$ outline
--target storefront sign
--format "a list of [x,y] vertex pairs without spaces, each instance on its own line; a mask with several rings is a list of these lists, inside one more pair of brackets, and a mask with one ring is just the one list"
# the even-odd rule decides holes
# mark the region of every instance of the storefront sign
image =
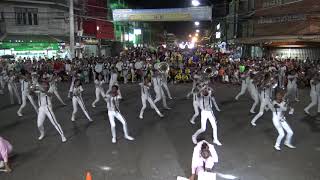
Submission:
[[208,21],[212,20],[212,7],[208,6],[202,6],[200,7],[181,8],[159,9],[119,9],[113,10],[113,20],[116,21]]
[[83,40],[85,44],[90,45],[95,45],[99,43],[100,42],[96,39],[87,39]]
[[282,23],[298,21],[302,21],[306,20],[306,16],[303,14],[298,14],[294,15],[287,15],[283,16],[267,17],[262,17],[258,20],[258,24],[267,24]]
[[27,43],[22,42],[20,43],[19,43],[1,42],[0,43],[0,49],[11,49],[15,51],[34,51],[51,50],[59,50],[58,43],[41,42]]

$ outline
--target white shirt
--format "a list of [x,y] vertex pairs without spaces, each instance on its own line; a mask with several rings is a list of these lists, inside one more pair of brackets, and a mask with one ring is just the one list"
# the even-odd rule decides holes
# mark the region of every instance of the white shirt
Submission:
[[[218,161],[218,156],[216,151],[213,145],[208,143],[208,142],[204,140],[199,142],[198,142],[196,146],[194,148],[192,159],[192,174],[197,174],[198,169],[202,169],[203,171],[203,167],[205,164],[205,168],[210,169],[212,169],[214,165],[214,163],[217,163]],[[211,155],[209,158],[205,159],[201,156],[201,147],[203,143],[204,143],[208,144]]]
[[201,110],[208,111],[212,111],[212,103],[211,94],[210,92],[207,96],[203,96],[203,95],[198,98],[198,103]]
[[102,80],[101,81],[96,79],[94,82],[95,83],[95,87],[101,89],[103,89],[103,85],[105,82],[106,81]]
[[73,96],[81,96],[81,94],[84,90],[81,85],[77,87],[74,87],[72,92],[73,94]]
[[109,111],[118,111],[118,112],[120,111],[119,106],[119,100],[121,99],[120,95],[114,96],[113,96],[109,94],[107,94],[105,99],[107,103],[108,112]]
[[[51,98],[51,97],[46,94],[42,92],[38,92],[38,101],[39,107],[50,107],[50,108],[52,107]],[[48,93],[52,93],[52,91],[53,90],[49,89]]]
[[273,117],[285,118],[284,117],[284,113],[287,109],[286,104],[286,102],[282,101],[284,102],[278,103],[277,101],[273,101],[273,104],[274,106],[277,105],[277,108],[274,108]]

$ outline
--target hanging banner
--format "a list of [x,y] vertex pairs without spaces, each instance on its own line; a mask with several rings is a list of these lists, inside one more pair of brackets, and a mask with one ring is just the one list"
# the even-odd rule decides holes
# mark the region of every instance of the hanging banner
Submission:
[[181,8],[159,9],[117,9],[113,10],[113,21],[211,21],[212,19],[212,7],[208,6],[203,6],[199,7]]

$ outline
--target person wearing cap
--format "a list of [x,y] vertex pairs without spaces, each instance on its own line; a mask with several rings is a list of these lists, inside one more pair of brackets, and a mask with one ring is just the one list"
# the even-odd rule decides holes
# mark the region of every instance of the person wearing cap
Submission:
[[9,157],[12,152],[12,148],[13,149],[11,144],[5,139],[0,136],[0,169],[3,168],[4,168],[5,172],[10,172],[12,171],[9,165]]
[[192,164],[191,168],[192,170],[192,174],[190,178],[190,180],[195,180],[199,173],[204,172],[212,172],[215,164],[218,163],[218,156],[216,151],[213,145],[204,140],[201,141],[197,143],[197,144],[194,148],[192,159]]

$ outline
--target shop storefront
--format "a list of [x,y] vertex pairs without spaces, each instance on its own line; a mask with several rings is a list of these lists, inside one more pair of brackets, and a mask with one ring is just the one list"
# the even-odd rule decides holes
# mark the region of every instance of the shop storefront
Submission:
[[0,44],[0,56],[5,55],[13,55],[17,59],[21,57],[22,58],[34,58],[34,57],[38,59],[39,57],[43,58],[44,57],[51,58],[58,55],[59,51],[59,43],[53,40],[45,39],[40,39],[32,38],[25,39],[29,36],[26,36],[22,38],[10,36],[1,41]]

